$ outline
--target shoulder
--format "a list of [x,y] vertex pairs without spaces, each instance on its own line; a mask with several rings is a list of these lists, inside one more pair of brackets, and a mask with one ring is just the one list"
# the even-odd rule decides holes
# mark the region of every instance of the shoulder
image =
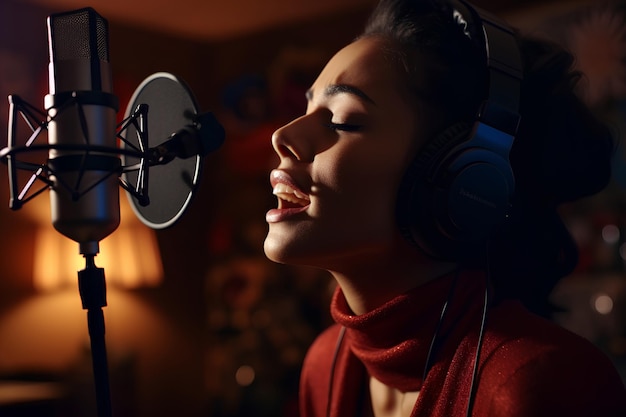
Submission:
[[495,309],[490,317],[491,328],[485,338],[487,350],[481,364],[481,374],[476,404],[480,401],[489,411],[484,415],[497,416],[521,416],[525,415],[544,416],[562,415],[575,416],[617,416],[626,415],[626,391],[617,371],[609,359],[591,342],[549,321],[530,313],[515,303],[506,303]]
[[334,324],[322,332],[318,336],[311,345],[304,359],[301,371],[300,385],[302,392],[308,392],[317,391],[328,385],[328,379],[332,368],[337,361],[337,354],[336,352],[340,337],[342,327],[336,324]]
[[318,370],[321,368],[328,369],[332,366],[334,353],[339,342],[340,338],[340,334],[342,330],[341,326],[337,324],[333,324],[318,335],[309,348],[303,363],[303,372],[310,368]]
[[329,388],[332,369],[337,360],[336,352],[341,332],[342,327],[336,324],[334,324],[318,335],[310,347],[305,357],[301,370],[299,399],[301,416],[325,416],[325,409],[329,395]]

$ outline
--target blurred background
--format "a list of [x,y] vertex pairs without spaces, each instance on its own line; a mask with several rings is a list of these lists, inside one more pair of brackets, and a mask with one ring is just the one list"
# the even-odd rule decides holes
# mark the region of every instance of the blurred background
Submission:
[[[202,111],[213,111],[228,132],[224,147],[206,158],[199,192],[187,212],[173,228],[153,232],[137,220],[123,196],[121,228],[102,242],[96,262],[107,271],[108,306],[104,309],[114,417],[169,416],[296,416],[298,371],[307,348],[317,333],[329,324],[328,301],[333,287],[327,274],[313,270],[274,265],[262,254],[266,210],[275,204],[268,181],[269,169],[275,165],[269,140],[274,129],[304,111],[304,93],[329,57],[359,33],[374,2],[370,0],[91,0],[1,0],[0,13],[0,142],[6,143],[8,94],[17,94],[40,109],[48,92],[46,16],[91,5],[108,21],[115,94],[120,98],[122,115],[135,88],[150,74],[164,70],[180,77],[190,86]],[[3,168],[0,179],[0,229],[0,416],[95,416],[95,407],[87,325],[76,283],[76,271],[85,267],[76,244],[58,234],[51,226],[47,195],[42,195],[15,212],[8,209],[8,177]],[[626,157],[621,146],[615,156],[613,182],[602,194],[562,208],[564,216],[582,251],[578,269],[555,289],[552,301],[561,309],[552,319],[596,343],[615,363],[626,381]],[[626,1],[511,0],[475,0],[475,4],[504,18],[523,31],[552,39],[571,49],[586,77],[581,93],[589,105],[619,131],[624,128],[626,109]]]

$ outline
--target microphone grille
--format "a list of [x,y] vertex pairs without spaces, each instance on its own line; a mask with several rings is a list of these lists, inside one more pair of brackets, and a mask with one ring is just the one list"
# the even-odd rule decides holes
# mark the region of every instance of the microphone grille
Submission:
[[83,59],[97,59],[101,61],[109,62],[108,29],[108,22],[92,8],[84,8],[74,11],[50,15],[48,20],[50,41],[50,57],[52,61]]

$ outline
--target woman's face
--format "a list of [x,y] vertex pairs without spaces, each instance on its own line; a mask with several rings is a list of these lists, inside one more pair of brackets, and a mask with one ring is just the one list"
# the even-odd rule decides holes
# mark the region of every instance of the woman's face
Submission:
[[378,38],[363,38],[345,47],[330,60],[307,94],[307,113],[276,131],[272,138],[273,146],[280,159],[279,166],[270,175],[273,192],[278,198],[277,208],[269,210],[266,216],[269,229],[264,245],[266,256],[276,262],[314,266],[329,270],[360,268],[370,262],[389,257],[399,240],[394,214],[398,188],[405,168],[435,122],[424,114],[426,106],[410,103],[406,77],[385,51],[386,43]]

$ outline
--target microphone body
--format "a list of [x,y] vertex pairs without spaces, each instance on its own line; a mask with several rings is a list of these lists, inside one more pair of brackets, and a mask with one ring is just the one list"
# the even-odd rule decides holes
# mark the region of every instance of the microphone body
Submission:
[[122,166],[119,156],[109,149],[117,149],[116,129],[117,99],[112,92],[112,80],[108,48],[108,22],[89,7],[75,11],[48,16],[49,54],[49,93],[45,98],[45,108],[48,114],[48,128],[50,180],[53,184],[50,193],[52,223],[57,231],[81,245],[81,253],[98,253],[98,242],[113,232],[119,225],[120,217],[118,175]]

